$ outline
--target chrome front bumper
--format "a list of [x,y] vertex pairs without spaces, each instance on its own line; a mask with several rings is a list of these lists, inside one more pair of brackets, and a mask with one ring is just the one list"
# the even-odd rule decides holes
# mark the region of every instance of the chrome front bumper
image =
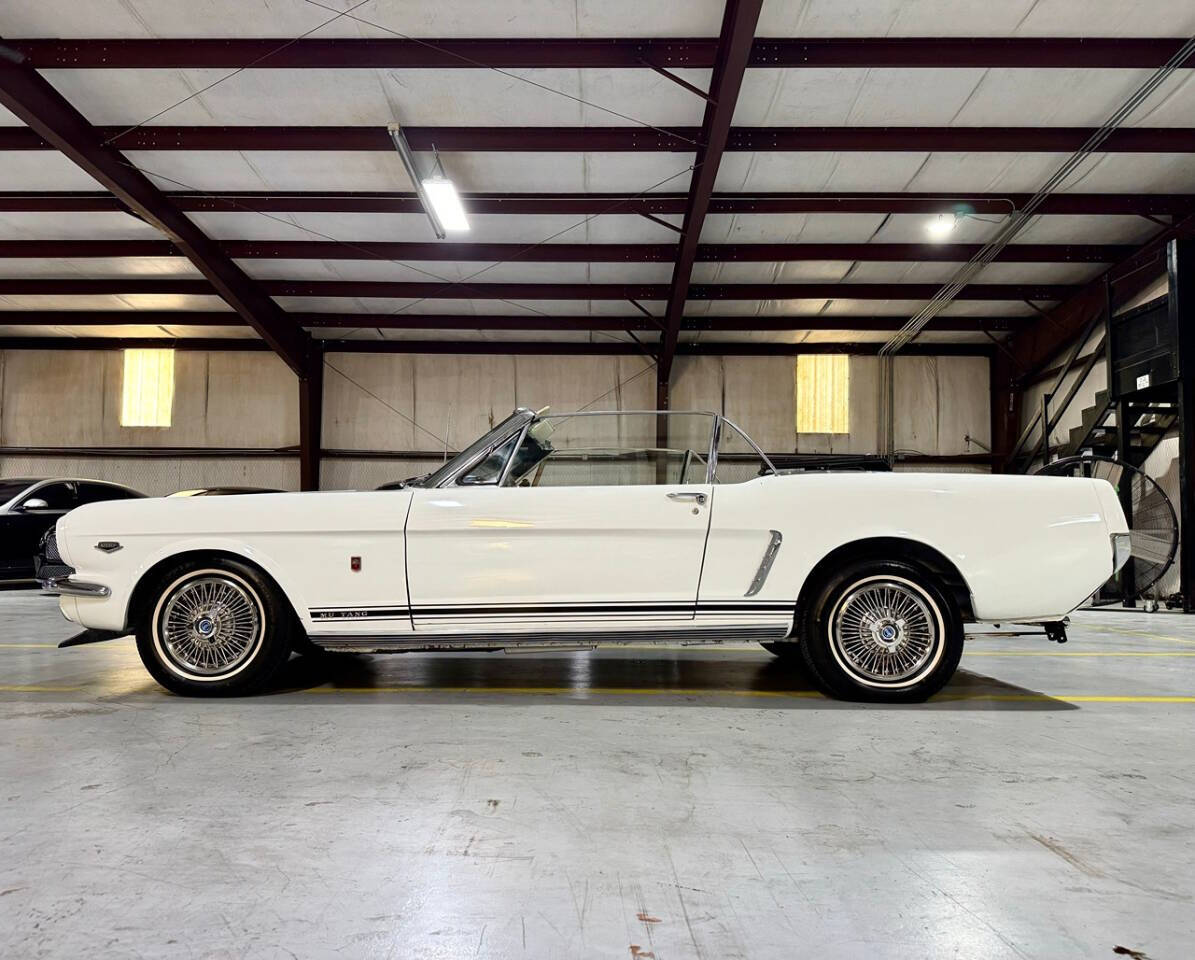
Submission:
[[46,579],[39,580],[42,590],[47,593],[58,595],[94,598],[104,598],[111,595],[111,589],[105,585],[73,580],[69,577]]

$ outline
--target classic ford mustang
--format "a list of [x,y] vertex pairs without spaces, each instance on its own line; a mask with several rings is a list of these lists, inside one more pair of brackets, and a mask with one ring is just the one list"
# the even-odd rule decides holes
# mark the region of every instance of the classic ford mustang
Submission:
[[961,657],[966,621],[1058,622],[1119,568],[1130,552],[1125,520],[1113,488],[1101,479],[912,473],[781,473],[737,426],[717,414],[690,412],[544,414],[520,409],[434,472],[392,490],[137,500],[84,506],[61,519],[46,546],[44,587],[60,594],[64,616],[94,630],[135,634],[141,658],[154,679],[174,692],[199,695],[238,694],[263,688],[293,650],[384,652],[596,645],[601,643],[761,641],[775,655],[799,657],[827,692],[846,698],[895,701],[923,700],[948,682]]

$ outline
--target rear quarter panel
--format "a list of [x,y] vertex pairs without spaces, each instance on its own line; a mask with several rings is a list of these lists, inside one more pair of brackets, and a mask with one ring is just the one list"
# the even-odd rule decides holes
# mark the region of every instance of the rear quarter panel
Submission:
[[742,484],[717,486],[702,585],[702,599],[741,597],[759,562],[769,528],[781,531],[784,539],[760,599],[794,599],[814,566],[838,547],[866,538],[893,537],[915,541],[935,549],[953,562],[968,583],[977,620],[1032,620],[1057,618],[1072,610],[1113,572],[1109,530],[1096,481],[1070,478],[909,473],[867,474],[827,473],[766,477]]

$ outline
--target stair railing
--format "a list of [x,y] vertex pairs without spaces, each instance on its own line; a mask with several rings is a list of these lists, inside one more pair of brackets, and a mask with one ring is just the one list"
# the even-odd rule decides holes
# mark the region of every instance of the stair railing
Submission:
[[[1106,284],[1105,309],[1092,316],[1071,348],[1050,389],[1046,392],[1043,407],[1024,428],[1007,460],[1008,464],[1016,464],[1034,430],[1039,424],[1043,426],[1042,440],[1043,448],[1047,447],[1049,430],[1053,428],[1045,415],[1048,399],[1056,394],[1075,363],[1083,347],[1101,321],[1107,325],[1111,312],[1111,298],[1110,285]],[[1086,368],[1079,380],[1080,386],[1094,364],[1094,360],[1104,354],[1105,337],[1087,359]],[[1056,412],[1054,420],[1055,425],[1077,392],[1077,388],[1073,384],[1061,411]]]

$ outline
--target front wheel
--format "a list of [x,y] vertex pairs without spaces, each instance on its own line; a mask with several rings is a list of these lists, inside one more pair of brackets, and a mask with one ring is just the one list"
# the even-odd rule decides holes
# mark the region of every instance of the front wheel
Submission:
[[246,564],[226,558],[185,562],[165,572],[158,580],[143,611],[137,629],[137,649],[144,665],[158,683],[176,693],[194,696],[238,695],[253,692],[265,686],[289,656],[291,612],[273,585],[258,570]]
[[952,678],[961,657],[964,637],[962,618],[957,603],[936,577],[914,564],[893,560],[868,560],[851,564],[830,577],[816,590],[802,617],[803,631],[800,647],[807,666],[828,692],[843,699],[883,702],[921,702],[940,690]]

